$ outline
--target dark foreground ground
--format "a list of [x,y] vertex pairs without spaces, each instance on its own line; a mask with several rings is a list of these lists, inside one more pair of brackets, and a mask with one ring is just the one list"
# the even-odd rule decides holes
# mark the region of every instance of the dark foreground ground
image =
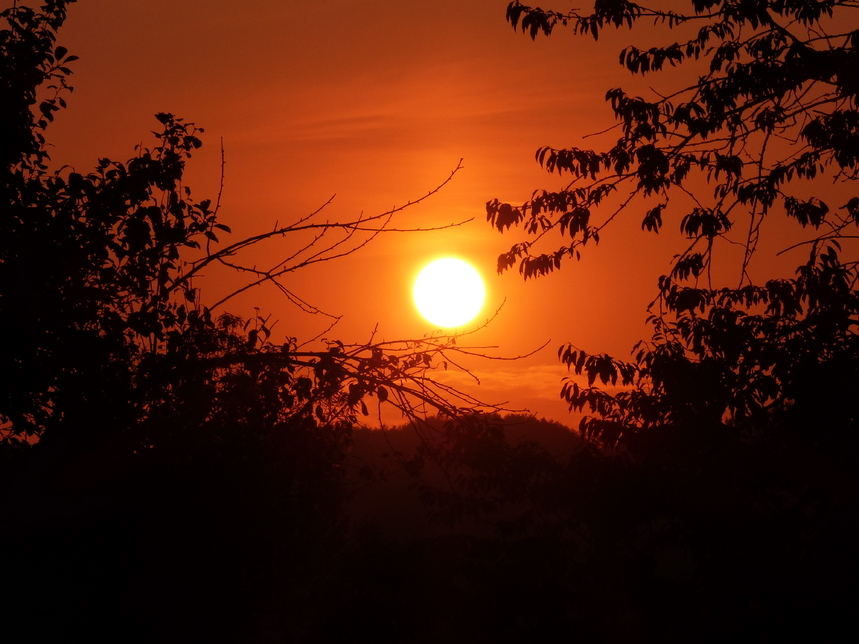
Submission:
[[[720,490],[738,482],[727,478],[691,492],[695,474],[671,472],[668,483],[621,468],[613,471],[582,456],[579,440],[560,426],[520,420],[505,431],[508,445],[535,438],[557,462],[576,461],[580,477],[566,479],[560,489],[582,492],[554,500],[547,480],[531,480],[533,507],[524,500],[490,514],[496,521],[467,519],[449,526],[438,511],[433,522],[418,499],[421,488],[444,488],[444,475],[427,467],[416,477],[404,465],[418,444],[412,433],[356,431],[347,469],[348,498],[309,470],[283,484],[260,462],[225,470],[198,465],[184,469],[116,462],[107,468],[102,453],[68,463],[36,461],[7,474],[2,517],[3,577],[1,602],[3,642],[469,642],[577,641],[588,642],[849,642],[857,633],[857,549],[859,526],[850,503],[826,510],[777,496],[773,486],[772,508],[737,509]],[[514,519],[536,513],[543,519],[520,525]],[[485,480],[471,491],[492,492]],[[588,517],[579,524],[570,516]]]

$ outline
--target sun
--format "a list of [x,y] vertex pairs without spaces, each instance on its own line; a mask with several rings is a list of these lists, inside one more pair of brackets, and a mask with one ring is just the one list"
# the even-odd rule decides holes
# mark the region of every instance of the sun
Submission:
[[472,320],[482,308],[485,296],[484,284],[478,272],[466,262],[455,258],[443,258],[430,263],[421,271],[414,284],[413,297],[419,312],[429,321],[441,327],[458,327]]

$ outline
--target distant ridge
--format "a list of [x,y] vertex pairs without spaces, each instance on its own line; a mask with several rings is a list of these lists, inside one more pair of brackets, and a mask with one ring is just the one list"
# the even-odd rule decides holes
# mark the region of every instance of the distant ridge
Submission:
[[[479,534],[484,537],[492,534],[492,527],[468,522],[452,527],[429,522],[427,510],[419,501],[416,486],[418,479],[414,470],[410,474],[408,464],[418,457],[421,436],[430,432],[438,436],[445,431],[445,418],[431,417],[418,428],[408,423],[385,429],[366,427],[355,428],[352,433],[352,445],[347,465],[347,475],[352,493],[349,512],[353,527],[359,532],[368,532],[384,538],[414,538],[444,536],[453,533]],[[510,414],[503,416],[497,414],[488,417],[488,423],[502,430],[507,446],[532,444],[558,462],[565,462],[582,444],[582,438],[576,431],[558,422],[524,414]],[[441,471],[427,463],[420,480],[441,479]]]

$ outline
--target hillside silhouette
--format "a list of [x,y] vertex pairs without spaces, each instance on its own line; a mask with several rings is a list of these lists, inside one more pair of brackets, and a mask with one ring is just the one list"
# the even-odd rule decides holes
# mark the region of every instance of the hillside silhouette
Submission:
[[[429,458],[423,459],[425,443],[422,433],[443,432],[446,421],[437,416],[420,423],[420,432],[410,423],[384,429],[361,427],[353,429],[347,465],[351,492],[348,510],[354,530],[390,539],[415,539],[455,534],[488,537],[494,536],[497,530],[493,521],[486,518],[462,522],[433,521],[428,514],[426,503],[422,502],[419,493],[422,488],[427,490],[454,491],[453,480],[457,475],[456,467],[446,471]],[[557,422],[522,414],[494,415],[486,420],[499,430],[498,444],[506,450],[525,447],[559,463],[567,461],[575,451],[582,448],[582,440],[579,434]]]

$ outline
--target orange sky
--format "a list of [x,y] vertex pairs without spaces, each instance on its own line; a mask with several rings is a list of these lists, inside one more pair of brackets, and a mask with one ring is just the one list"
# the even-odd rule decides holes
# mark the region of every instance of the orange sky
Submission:
[[[348,342],[365,341],[378,324],[377,340],[420,337],[433,328],[417,314],[410,297],[411,282],[421,267],[439,255],[452,254],[472,262],[487,280],[488,302],[483,318],[507,299],[499,318],[473,338],[478,345],[498,345],[497,355],[518,355],[551,341],[546,349],[519,363],[478,362],[471,365],[484,384],[475,393],[491,402],[509,400],[512,407],[528,407],[539,415],[569,421],[558,395],[564,370],[556,361],[557,346],[568,340],[589,351],[627,357],[633,343],[644,335],[645,308],[672,255],[681,249],[673,225],[658,236],[642,233],[637,212],[607,234],[594,253],[549,278],[523,283],[516,272],[496,276],[495,258],[519,239],[493,231],[485,221],[484,203],[491,198],[523,202],[535,188],[561,188],[565,182],[542,171],[533,159],[538,146],[586,145],[580,137],[614,122],[603,98],[607,88],[633,83],[616,63],[618,50],[630,34],[594,41],[562,32],[535,42],[511,29],[504,19],[507,0],[316,0],[307,3],[290,0],[82,0],[73,6],[58,41],[77,55],[70,106],[49,130],[54,162],[86,171],[102,156],[123,160],[159,126],[152,114],[167,110],[205,127],[204,147],[190,164],[187,182],[199,199],[216,195],[219,172],[219,139],[223,138],[227,162],[221,217],[237,239],[301,217],[337,194],[326,212],[329,220],[353,219],[361,211],[372,214],[421,196],[444,180],[462,157],[464,168],[438,195],[400,215],[394,225],[405,228],[434,226],[475,218],[463,227],[430,233],[389,234],[352,256],[294,275],[289,287],[320,308],[344,318],[327,336]],[[326,320],[300,314],[275,291],[259,289],[226,307],[246,316],[256,305],[279,321],[274,334],[311,338],[327,326]],[[256,250],[258,264],[274,261],[294,247],[288,239]],[[220,275],[199,284],[209,302],[224,292]],[[552,7],[564,11],[574,4],[556,0]]]

